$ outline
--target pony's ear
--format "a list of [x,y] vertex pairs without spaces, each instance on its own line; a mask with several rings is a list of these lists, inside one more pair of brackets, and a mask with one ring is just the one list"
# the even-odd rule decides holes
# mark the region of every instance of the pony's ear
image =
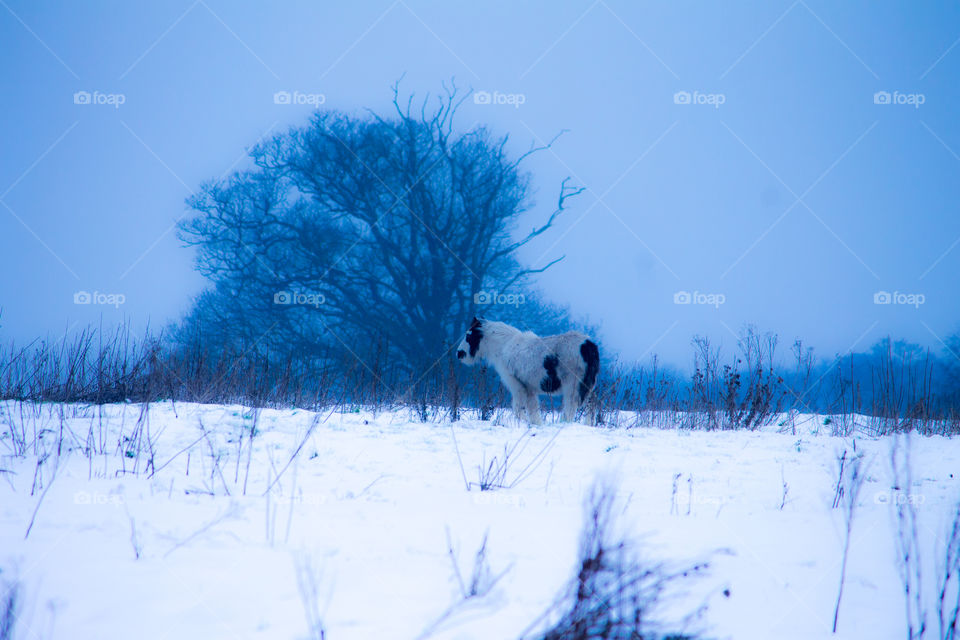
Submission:
[[471,329],[480,326],[481,322],[482,321],[475,316],[474,316],[471,323],[470,327]]

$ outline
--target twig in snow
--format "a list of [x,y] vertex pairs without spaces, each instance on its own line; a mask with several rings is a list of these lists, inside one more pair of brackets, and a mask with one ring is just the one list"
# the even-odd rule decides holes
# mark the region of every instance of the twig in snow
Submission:
[[206,434],[203,434],[189,445],[180,450],[159,467],[154,468],[151,472],[148,478],[152,478],[157,473],[167,466],[180,455],[190,449],[206,437]]
[[298,589],[306,618],[310,640],[325,640],[326,636],[322,616],[319,609],[319,597],[318,572],[313,565],[312,558],[308,555],[302,555],[294,558]]
[[235,516],[238,512],[237,505],[231,504],[224,512],[213,519],[189,536],[176,544],[164,554],[164,558],[168,557],[172,553],[208,531],[212,528],[226,520]]
[[785,475],[783,466],[781,466],[782,493],[781,505],[779,506],[779,510],[783,510],[787,499],[788,491],[788,484],[785,479]]
[[283,468],[275,476],[273,480],[268,486],[264,495],[272,489],[275,484],[279,481],[283,474],[298,455],[315,430],[319,423],[319,416],[315,415],[312,420],[311,423],[304,436]]
[[943,565],[939,568],[938,577],[938,599],[937,606],[940,629],[940,638],[947,640],[955,640],[958,636],[958,618],[960,618],[960,503],[954,507],[954,515],[951,527],[945,544]]
[[918,512],[912,496],[912,467],[910,457],[910,432],[904,434],[905,444],[901,454],[900,438],[895,435],[891,447],[891,462],[895,484],[892,502],[894,506],[897,526],[897,565],[903,589],[909,638],[922,638],[927,629],[927,611],[922,595],[922,566],[920,552]]
[[[864,471],[862,467],[862,454],[851,457],[850,462],[851,469],[846,485],[840,495],[845,497],[843,502],[845,525],[845,534],[839,586],[833,621],[833,633],[836,633],[840,606],[845,582],[845,578],[855,512],[858,505],[858,499],[864,480]],[[841,480],[844,465],[841,458]]]
[[475,554],[473,567],[470,577],[469,583],[465,582],[459,568],[456,552],[453,548],[449,528],[446,528],[447,552],[453,567],[454,576],[457,582],[459,591],[459,597],[417,636],[416,640],[423,640],[431,635],[452,616],[468,604],[472,603],[484,598],[490,594],[497,584],[511,569],[511,565],[497,575],[492,575],[487,556],[487,545],[488,533],[484,534],[481,545]]
[[469,491],[470,489],[470,484],[466,477],[466,475],[462,459],[456,438],[455,431],[453,424],[451,422],[450,428],[455,450],[465,486],[466,490]]
[[27,527],[24,539],[26,540],[34,525],[37,514],[44,499],[51,487],[56,477],[56,471],[54,471],[53,475],[42,492],[39,498],[36,506],[32,514],[28,527]]

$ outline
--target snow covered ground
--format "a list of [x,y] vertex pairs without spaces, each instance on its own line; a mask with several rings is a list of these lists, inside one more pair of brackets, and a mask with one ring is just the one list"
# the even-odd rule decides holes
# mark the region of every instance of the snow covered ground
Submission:
[[[913,485],[895,493],[890,461],[892,438],[855,437],[829,437],[820,416],[800,416],[795,425],[754,432],[695,432],[646,428],[609,429],[551,423],[535,429],[470,420],[454,423],[419,423],[406,410],[312,413],[300,410],[263,410],[250,449],[251,410],[243,407],[160,403],[141,416],[141,405],[80,406],[32,408],[9,402],[0,404],[0,581],[21,583],[18,638],[307,638],[309,633],[303,594],[314,600],[329,638],[416,638],[442,616],[459,594],[447,543],[448,534],[465,575],[486,532],[490,572],[506,572],[489,594],[456,611],[432,631],[435,638],[516,639],[553,601],[574,573],[584,498],[599,477],[616,484],[621,527],[631,532],[646,557],[680,564],[710,559],[708,574],[690,583],[687,595],[669,603],[664,614],[678,616],[706,603],[705,615],[689,628],[717,638],[813,638],[830,636],[845,532],[843,509],[832,509],[840,453],[862,453],[867,474],[856,512],[837,638],[893,638],[906,636],[905,606],[896,564],[893,501],[910,499],[918,506],[930,625],[935,629],[934,572],[960,491],[953,472],[960,471],[960,439],[912,436]],[[517,443],[507,479],[517,485],[492,491],[467,490],[464,482],[478,482],[478,468]],[[41,443],[22,456],[13,455],[13,430]]]

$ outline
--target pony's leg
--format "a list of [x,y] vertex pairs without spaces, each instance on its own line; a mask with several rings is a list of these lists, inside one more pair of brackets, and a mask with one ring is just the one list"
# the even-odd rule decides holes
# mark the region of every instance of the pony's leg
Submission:
[[590,389],[587,393],[583,400],[582,405],[584,408],[584,423],[590,426],[595,426],[598,407],[597,397],[594,389]]
[[501,382],[506,386],[510,393],[511,397],[511,407],[514,415],[518,422],[522,423],[524,419],[523,415],[524,411],[525,395],[525,391],[519,381],[511,376],[501,375]]
[[595,402],[593,401],[592,392],[589,392],[583,403],[584,410],[583,419],[583,423],[589,426],[595,426],[596,408]]
[[527,393],[526,406],[529,422],[534,425],[539,425],[542,423],[540,413],[538,394],[534,393]]
[[576,414],[579,407],[579,398],[577,394],[578,389],[576,384],[571,384],[570,388],[564,389],[563,396],[563,418],[565,422],[574,422],[576,418]]
[[511,394],[511,402],[512,410],[517,421],[522,423],[524,419],[525,403],[524,395],[519,391],[513,391]]

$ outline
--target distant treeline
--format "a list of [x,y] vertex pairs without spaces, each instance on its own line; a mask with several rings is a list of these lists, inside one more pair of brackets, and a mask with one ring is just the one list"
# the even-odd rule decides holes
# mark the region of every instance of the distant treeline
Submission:
[[[487,420],[501,413],[509,400],[492,371],[461,367],[450,354],[419,370],[386,357],[387,345],[370,344],[350,350],[336,349],[327,354],[267,351],[256,343],[207,347],[199,333],[187,344],[159,335],[136,336],[122,326],[107,334],[90,328],[69,338],[0,347],[0,398],[52,402],[114,403],[167,400],[207,403],[231,403],[259,406],[409,408],[425,420],[477,417]],[[916,429],[925,432],[957,432],[960,425],[960,360],[955,356],[960,339],[952,335],[941,354],[903,341],[881,339],[869,351],[820,360],[798,341],[791,346],[789,357],[779,353],[777,336],[745,329],[734,353],[724,354],[703,337],[693,338],[693,373],[664,365],[654,358],[643,365],[606,360],[597,388],[600,424],[658,424],[710,429],[755,428],[794,412],[841,416],[859,414],[875,417],[877,432]],[[840,421],[834,431],[842,432],[851,422]]]

